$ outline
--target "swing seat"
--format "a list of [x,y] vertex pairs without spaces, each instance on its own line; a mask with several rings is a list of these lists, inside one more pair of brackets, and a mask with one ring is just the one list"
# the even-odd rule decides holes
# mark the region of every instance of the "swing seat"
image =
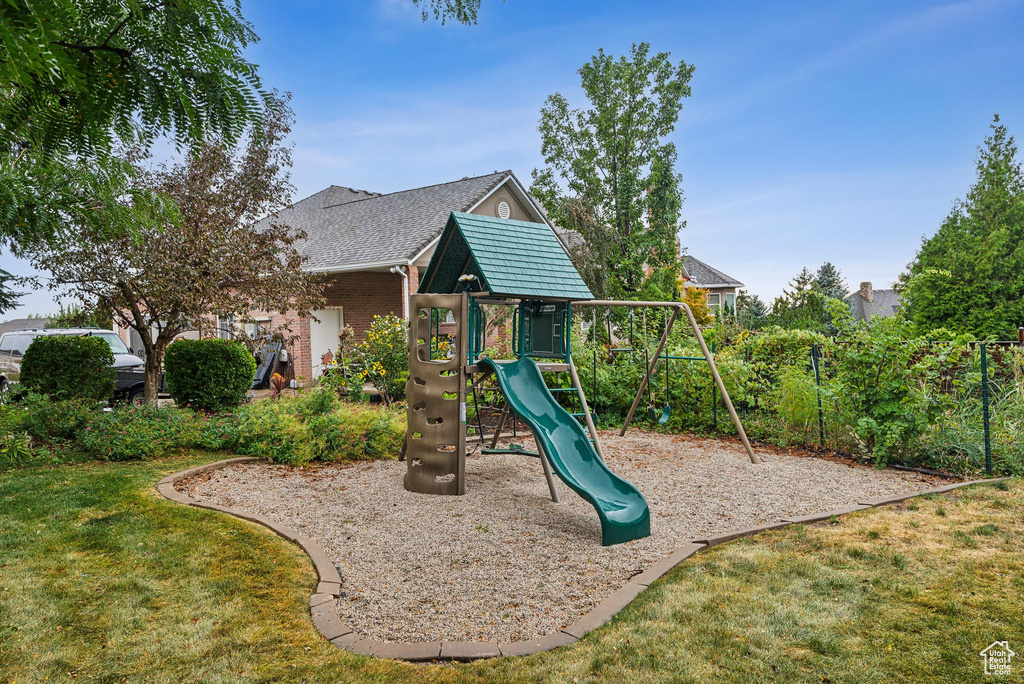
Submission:
[[652,422],[663,425],[667,423],[671,416],[671,409],[670,405],[666,404],[659,410],[655,407],[649,404],[647,411],[648,418]]

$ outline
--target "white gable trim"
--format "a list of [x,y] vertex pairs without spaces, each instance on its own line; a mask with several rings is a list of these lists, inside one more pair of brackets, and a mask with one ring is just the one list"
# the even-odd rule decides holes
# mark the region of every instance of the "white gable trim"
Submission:
[[335,267],[303,268],[302,271],[313,273],[336,273],[380,269],[407,264],[406,260],[396,259],[383,261],[348,264]]

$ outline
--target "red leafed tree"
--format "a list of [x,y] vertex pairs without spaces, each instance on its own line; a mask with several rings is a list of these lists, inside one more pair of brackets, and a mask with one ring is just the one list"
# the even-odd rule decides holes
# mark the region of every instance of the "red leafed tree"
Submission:
[[[164,196],[172,206],[171,211],[137,212],[153,218],[120,238],[85,229],[33,253],[34,264],[51,273],[51,285],[74,293],[86,304],[113,310],[122,325],[138,331],[146,352],[145,401],[155,403],[164,352],[177,335],[187,331],[211,329],[215,315],[246,323],[254,310],[306,315],[324,303],[320,279],[302,269],[304,258],[295,245],[305,234],[274,222],[256,223],[287,205],[293,189],[290,182],[291,152],[285,140],[293,120],[287,97],[272,98],[259,123],[249,128],[244,144],[230,145],[219,139],[204,142],[177,164],[150,169],[146,157],[137,153],[126,154],[136,170],[134,187],[125,189],[124,200],[128,204],[140,197]],[[291,332],[283,325],[269,333],[284,337]]]

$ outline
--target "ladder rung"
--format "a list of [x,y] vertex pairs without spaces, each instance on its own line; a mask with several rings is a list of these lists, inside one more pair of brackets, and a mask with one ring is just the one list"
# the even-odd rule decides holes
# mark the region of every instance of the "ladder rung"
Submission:
[[570,388],[549,388],[549,391],[553,393],[560,392],[579,392],[574,386]]

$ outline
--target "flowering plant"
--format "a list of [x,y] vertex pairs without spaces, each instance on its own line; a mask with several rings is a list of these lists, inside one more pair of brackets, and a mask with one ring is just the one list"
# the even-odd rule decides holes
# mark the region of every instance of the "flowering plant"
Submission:
[[356,348],[362,370],[360,375],[362,380],[373,385],[380,395],[385,404],[389,405],[404,398],[405,392],[405,383],[408,377],[408,356],[405,320],[389,313],[383,316],[375,315],[372,323],[364,338]]

